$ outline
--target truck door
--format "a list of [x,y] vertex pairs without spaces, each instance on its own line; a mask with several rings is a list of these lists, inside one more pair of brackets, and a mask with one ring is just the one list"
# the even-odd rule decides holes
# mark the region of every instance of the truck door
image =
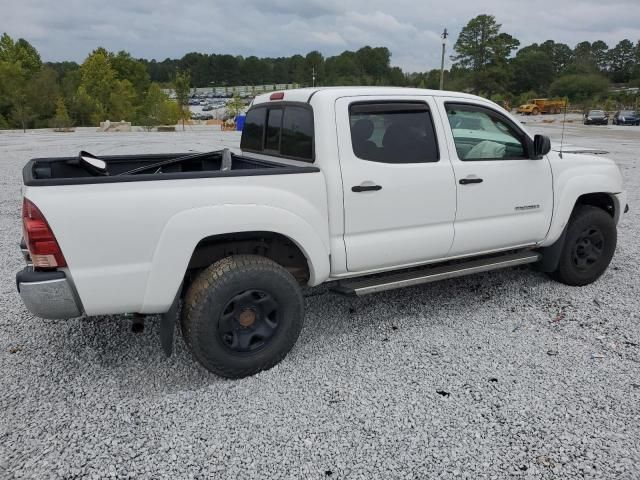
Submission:
[[434,111],[432,97],[389,96],[370,100],[365,97],[343,97],[336,100],[336,116],[339,154],[344,196],[344,238],[349,272],[365,271],[417,264],[446,256],[453,242],[453,224],[456,207],[456,187],[446,145],[443,141],[444,129],[439,117]]
[[457,212],[455,222],[455,237],[450,256],[463,255],[535,244],[545,238],[551,222],[553,205],[552,174],[550,164],[546,157],[538,160],[530,160],[528,136],[516,123],[497,109],[455,99],[438,98],[439,108],[448,120],[447,137],[457,184]]

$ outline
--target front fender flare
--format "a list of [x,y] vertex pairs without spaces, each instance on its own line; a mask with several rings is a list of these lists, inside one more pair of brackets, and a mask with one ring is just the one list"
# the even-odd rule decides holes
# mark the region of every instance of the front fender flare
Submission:
[[547,247],[552,245],[561,237],[562,233],[569,221],[575,206],[579,198],[583,195],[595,193],[604,193],[610,195],[616,205],[616,211],[620,208],[618,199],[615,195],[621,191],[619,182],[606,173],[601,174],[579,175],[569,179],[556,189],[556,197],[554,203],[554,212],[551,224],[545,240],[539,244],[540,247]]

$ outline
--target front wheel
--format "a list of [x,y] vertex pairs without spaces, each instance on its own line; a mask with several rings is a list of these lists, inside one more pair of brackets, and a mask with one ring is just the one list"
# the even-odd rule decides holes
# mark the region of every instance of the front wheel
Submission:
[[190,286],[185,297],[182,319],[183,334],[195,358],[208,370],[223,377],[240,378],[271,368],[282,360],[295,344],[303,325],[304,305],[300,287],[294,277],[285,269],[270,259],[253,255],[240,255],[224,258],[201,272]]
[[576,207],[568,225],[567,233],[559,264],[552,277],[562,283],[573,286],[581,286],[589,284],[598,279],[608,267],[615,251],[617,240],[617,232],[614,220],[606,211],[593,206],[581,205]]

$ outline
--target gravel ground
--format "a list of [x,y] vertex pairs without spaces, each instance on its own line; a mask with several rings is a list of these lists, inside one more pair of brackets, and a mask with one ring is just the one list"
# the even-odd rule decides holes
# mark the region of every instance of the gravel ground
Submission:
[[[193,362],[179,337],[173,358],[164,359],[157,336],[157,320],[148,321],[144,334],[131,334],[129,318],[105,317],[64,321],[34,319],[24,308],[15,290],[14,273],[23,266],[19,253],[21,166],[33,156],[72,154],[84,147],[98,154],[212,149],[222,145],[237,146],[239,135],[202,127],[175,133],[100,134],[88,128],[72,134],[0,132],[0,261],[0,478],[470,478],[551,478],[638,479],[640,475],[640,272],[638,268],[640,223],[640,170],[637,166],[640,129],[631,127],[588,127],[569,125],[565,143],[607,150],[623,169],[631,210],[620,227],[619,246],[611,267],[599,282],[581,289],[564,286],[526,268],[502,271],[355,299],[337,296],[322,287],[306,291],[306,325],[294,350],[278,367],[242,381],[227,381],[211,375]],[[559,139],[560,125],[526,117],[532,129]]]

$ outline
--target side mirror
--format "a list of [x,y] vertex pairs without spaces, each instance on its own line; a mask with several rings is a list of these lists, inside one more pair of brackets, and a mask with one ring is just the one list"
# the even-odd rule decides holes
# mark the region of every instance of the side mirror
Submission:
[[534,138],[533,146],[533,150],[531,158],[537,160],[548,154],[551,149],[551,144],[550,139],[546,136],[537,134]]
[[95,175],[101,175],[105,176],[108,175],[107,164],[104,160],[100,159],[86,151],[81,151],[79,155],[78,161],[81,166],[91,173]]

